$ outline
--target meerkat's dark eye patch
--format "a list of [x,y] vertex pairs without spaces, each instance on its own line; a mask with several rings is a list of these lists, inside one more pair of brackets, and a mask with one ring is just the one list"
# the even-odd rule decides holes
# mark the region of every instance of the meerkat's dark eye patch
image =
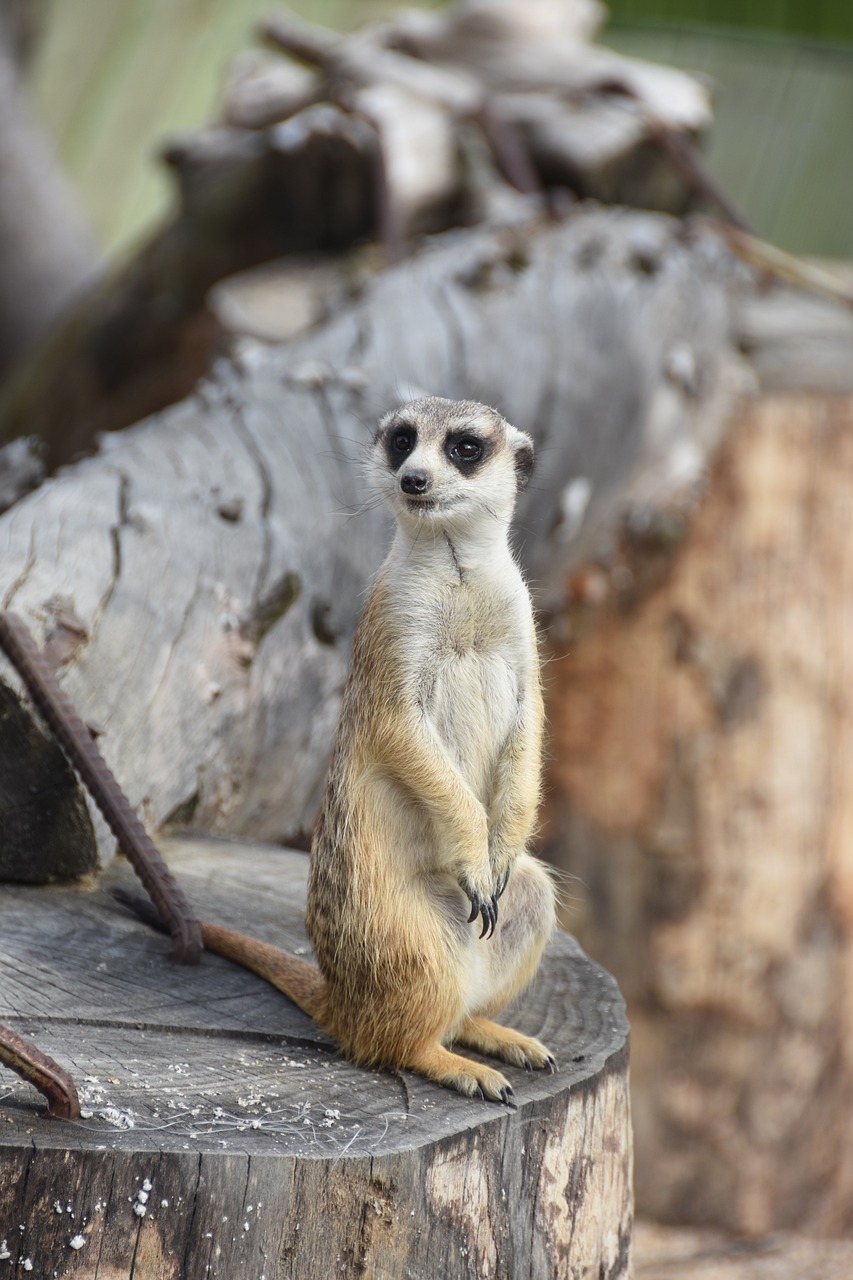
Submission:
[[414,449],[417,442],[417,433],[415,428],[406,422],[391,423],[385,434],[385,448],[389,464],[392,470],[397,470],[402,464],[405,459]]
[[462,431],[448,436],[445,446],[445,453],[449,460],[464,474],[470,474],[478,469],[489,457],[493,448],[491,442],[469,431]]

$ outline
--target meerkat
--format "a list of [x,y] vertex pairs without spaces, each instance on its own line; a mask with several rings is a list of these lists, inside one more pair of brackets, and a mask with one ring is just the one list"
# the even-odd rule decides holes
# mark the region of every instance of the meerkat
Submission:
[[518,1067],[553,1070],[556,1064],[544,1044],[490,1020],[531,981],[555,922],[555,894],[549,873],[528,851],[539,803],[543,713],[537,641],[529,592],[509,545],[509,530],[517,494],[528,481],[533,461],[533,442],[494,410],[477,403],[427,398],[403,405],[383,418],[370,451],[369,472],[394,514],[397,529],[357,628],[325,793],[312,844],[306,922],[317,965],[212,925],[202,925],[204,945],[258,972],[298,1004],[359,1065],[411,1070],[469,1096],[509,1102],[513,1087],[501,1072],[452,1051],[453,1043]]

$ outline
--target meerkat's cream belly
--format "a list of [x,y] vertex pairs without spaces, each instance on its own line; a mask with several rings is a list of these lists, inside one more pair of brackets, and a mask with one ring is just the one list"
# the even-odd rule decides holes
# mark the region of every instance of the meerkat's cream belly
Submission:
[[426,709],[437,733],[457,768],[476,794],[485,801],[497,761],[518,716],[519,684],[514,668],[503,655],[469,652],[450,656],[439,665]]

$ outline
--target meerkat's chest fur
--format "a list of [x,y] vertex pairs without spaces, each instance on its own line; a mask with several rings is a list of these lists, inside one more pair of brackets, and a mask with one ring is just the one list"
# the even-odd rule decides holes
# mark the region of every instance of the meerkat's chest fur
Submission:
[[535,664],[535,640],[529,595],[507,546],[483,564],[468,564],[464,571],[422,573],[412,588],[396,594],[394,608],[398,615],[399,660],[402,679],[463,777],[480,800],[487,804],[495,769],[510,733],[516,728],[530,682],[539,678]]

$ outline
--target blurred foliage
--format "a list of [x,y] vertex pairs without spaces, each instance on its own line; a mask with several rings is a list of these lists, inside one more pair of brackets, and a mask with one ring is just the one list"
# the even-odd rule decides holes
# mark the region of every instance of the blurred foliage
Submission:
[[[164,135],[214,119],[226,67],[238,52],[254,47],[253,29],[260,16],[274,6],[271,0],[43,0],[43,29],[32,67],[33,86],[40,114],[56,140],[61,159],[77,185],[100,242],[108,251],[127,250],[168,206],[170,183],[166,171],[151,160]],[[312,22],[350,31],[399,7],[393,0],[293,0],[289,7]]]
[[757,233],[792,252],[853,259],[853,144],[849,125],[853,117],[853,48],[752,33],[660,25],[613,24],[604,35],[604,42],[622,52],[708,75],[714,87],[714,127],[704,153],[710,170]]
[[761,29],[825,40],[853,42],[853,3],[849,0],[609,0],[609,8],[615,20],[644,20]]

